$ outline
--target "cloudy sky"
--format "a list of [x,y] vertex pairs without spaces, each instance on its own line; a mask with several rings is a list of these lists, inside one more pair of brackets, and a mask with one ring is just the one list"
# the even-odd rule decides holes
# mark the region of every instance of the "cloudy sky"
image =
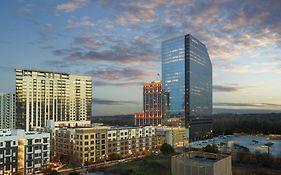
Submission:
[[[66,1],[44,0],[7,0],[1,2],[0,11],[0,56],[2,75],[1,80],[5,79],[12,80],[12,78],[3,77],[5,71],[15,68],[30,68],[92,75],[94,82],[94,92],[93,115],[129,114],[142,110],[142,83],[155,80],[161,71],[161,62],[160,47],[163,40],[190,33],[207,45],[213,65],[214,108],[237,109],[260,109],[277,110],[281,109],[281,0],[275,0],[195,0],[161,0],[147,1],[121,0],[74,0]],[[3,91],[7,91],[7,84],[2,81],[0,85]]]

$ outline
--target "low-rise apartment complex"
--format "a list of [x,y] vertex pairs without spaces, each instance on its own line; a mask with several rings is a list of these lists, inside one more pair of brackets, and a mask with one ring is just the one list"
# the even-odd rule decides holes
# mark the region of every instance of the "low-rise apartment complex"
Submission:
[[50,133],[32,132],[24,132],[24,130],[9,130],[0,130],[0,174],[10,175],[18,173],[27,174],[32,174],[39,173],[43,168],[45,166],[49,163],[50,159]]
[[54,151],[53,156],[62,161],[67,160],[79,161],[78,162],[85,164],[104,161],[109,160],[112,154],[117,154],[121,157],[137,156],[154,150],[159,148],[164,141],[164,140],[159,138],[159,137],[156,133],[156,127],[149,126],[143,127],[119,127],[97,126],[80,126],[76,127],[57,127],[54,129],[52,129],[52,146]]

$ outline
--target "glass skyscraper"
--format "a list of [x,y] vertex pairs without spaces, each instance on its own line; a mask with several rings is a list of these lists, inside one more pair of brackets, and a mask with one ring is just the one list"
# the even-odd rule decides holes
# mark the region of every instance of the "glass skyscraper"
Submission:
[[162,88],[169,93],[169,114],[166,120],[166,124],[189,127],[189,140],[193,141],[205,138],[211,135],[212,129],[212,121],[211,117],[212,113],[212,66],[206,46],[196,38],[189,34],[171,39],[162,42]]

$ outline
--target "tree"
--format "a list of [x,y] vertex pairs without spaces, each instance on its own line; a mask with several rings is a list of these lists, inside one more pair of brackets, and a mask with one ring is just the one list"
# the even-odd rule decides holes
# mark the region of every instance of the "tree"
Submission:
[[207,146],[203,148],[203,151],[206,152],[215,153],[219,153],[218,146],[215,144],[208,144]]
[[109,155],[109,160],[118,160],[122,159],[122,156],[120,154],[116,153],[113,153]]
[[73,172],[71,172],[67,175],[80,175],[80,173],[75,171]]
[[58,170],[51,170],[50,172],[43,174],[46,175],[58,175],[60,174],[56,171]]
[[46,175],[57,175],[60,174],[56,171],[58,170],[52,170],[52,168],[48,168],[44,170],[43,169],[43,174]]
[[162,146],[160,147],[160,151],[165,155],[166,155],[170,154],[174,152],[174,148],[169,144],[167,143],[166,143],[162,144]]

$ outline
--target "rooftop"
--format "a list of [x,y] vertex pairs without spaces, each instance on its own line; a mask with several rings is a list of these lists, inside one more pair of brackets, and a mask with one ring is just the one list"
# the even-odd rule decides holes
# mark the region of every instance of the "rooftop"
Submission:
[[205,152],[191,151],[186,153],[174,156],[173,158],[180,160],[181,159],[183,161],[193,163],[208,164],[212,164],[223,159],[228,157],[228,155],[220,154],[209,153]]

